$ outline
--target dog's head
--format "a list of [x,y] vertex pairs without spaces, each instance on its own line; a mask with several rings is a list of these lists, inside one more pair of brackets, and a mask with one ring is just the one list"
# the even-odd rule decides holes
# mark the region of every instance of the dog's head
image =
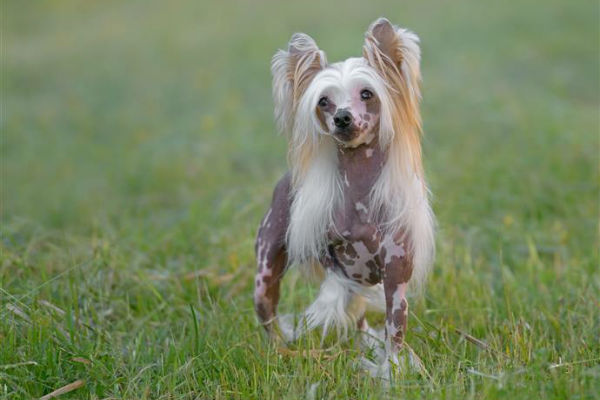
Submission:
[[342,146],[353,147],[369,142],[377,135],[381,146],[387,147],[395,140],[403,141],[408,146],[419,142],[420,120],[418,105],[420,97],[419,83],[420,79],[418,37],[410,31],[394,26],[386,18],[380,18],[371,25],[366,33],[362,57],[349,59],[335,64],[328,64],[325,54],[308,35],[300,33],[292,35],[287,51],[279,50],[272,59],[273,93],[275,104],[275,114],[280,130],[290,135],[291,152],[307,153],[300,148],[307,146],[315,147],[325,138],[332,138]]

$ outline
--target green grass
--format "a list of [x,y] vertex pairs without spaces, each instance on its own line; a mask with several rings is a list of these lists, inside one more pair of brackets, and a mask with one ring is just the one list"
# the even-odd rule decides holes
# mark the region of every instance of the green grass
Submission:
[[[288,2],[249,2],[186,1],[18,2],[2,2],[1,226],[0,295],[0,397],[36,398],[81,378],[85,385],[62,398],[102,398],[303,399],[312,387],[316,398],[600,399],[599,148],[599,5],[594,1],[446,2]],[[277,178],[285,171],[285,139],[275,135],[270,94],[269,60],[296,30],[310,33],[333,61],[360,54],[365,27],[380,14],[417,32],[422,38],[424,86],[425,160],[439,224],[436,264],[423,298],[412,300],[407,341],[425,364],[428,375],[409,370],[388,390],[353,367],[359,356],[353,344],[333,344],[321,353],[285,355],[270,347],[255,319],[252,303],[254,234]],[[316,289],[292,272],[286,279],[281,310],[298,310],[309,302]],[[293,349],[319,348],[318,336],[299,342]],[[487,351],[456,333],[456,328],[488,344]]]

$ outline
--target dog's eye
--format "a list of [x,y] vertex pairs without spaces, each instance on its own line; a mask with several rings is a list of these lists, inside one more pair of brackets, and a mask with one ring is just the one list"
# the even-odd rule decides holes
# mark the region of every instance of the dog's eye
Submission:
[[365,89],[361,91],[360,95],[362,100],[368,100],[372,98],[373,97],[373,93],[369,90],[367,89]]
[[327,97],[321,97],[318,102],[318,105],[321,107],[326,107],[329,103],[329,101]]

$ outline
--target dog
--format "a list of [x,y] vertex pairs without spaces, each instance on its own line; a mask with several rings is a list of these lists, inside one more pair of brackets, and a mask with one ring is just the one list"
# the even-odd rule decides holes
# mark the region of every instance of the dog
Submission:
[[[271,64],[275,117],[279,130],[289,138],[288,161],[290,169],[276,185],[270,207],[259,226],[255,247],[258,269],[255,279],[254,303],[258,318],[270,337],[293,340],[312,328],[323,327],[323,338],[332,325],[345,335],[349,327],[355,326],[361,332],[373,333],[365,318],[367,308],[385,311],[383,360],[377,361],[369,368],[374,375],[383,374],[393,364],[397,365],[407,330],[408,303],[406,291],[419,288],[425,279],[434,258],[434,220],[422,165],[421,144],[422,126],[420,114],[420,56],[419,39],[413,32],[393,25],[384,17],[371,24],[365,35],[362,56],[331,64],[312,38],[302,33],[293,34],[286,50],[276,51]],[[277,317],[276,310],[280,294],[280,282],[288,267],[294,265],[311,266],[312,275],[320,271],[324,277],[316,300],[293,324],[290,316]]]

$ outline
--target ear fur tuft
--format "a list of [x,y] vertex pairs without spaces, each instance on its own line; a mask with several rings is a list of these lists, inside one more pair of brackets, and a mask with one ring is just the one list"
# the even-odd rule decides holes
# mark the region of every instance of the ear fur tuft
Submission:
[[294,112],[298,101],[316,74],[327,65],[325,53],[318,48],[314,40],[309,36],[303,33],[294,33],[289,41],[287,50],[278,50],[272,58],[271,67],[273,78],[273,97],[275,105],[275,118],[280,132],[289,134],[293,126]]
[[[377,70],[388,82],[393,84],[396,79],[400,78],[401,87],[393,87],[402,95],[409,97],[404,100],[412,107],[417,106],[421,96],[420,91],[421,74],[420,69],[420,52],[418,36],[409,30],[392,25],[386,18],[380,18],[372,23],[365,35],[365,43],[363,47],[363,55],[370,65]],[[404,88],[407,93],[402,93]]]
[[383,77],[390,89],[390,95],[394,104],[393,129],[396,134],[396,140],[405,142],[403,147],[409,150],[408,168],[422,178],[422,170],[420,150],[421,119],[419,105],[421,96],[420,89],[421,76],[420,71],[420,59],[419,38],[413,32],[393,25],[385,18],[380,18],[372,23],[365,35],[365,42],[363,48],[363,54],[368,63]]

